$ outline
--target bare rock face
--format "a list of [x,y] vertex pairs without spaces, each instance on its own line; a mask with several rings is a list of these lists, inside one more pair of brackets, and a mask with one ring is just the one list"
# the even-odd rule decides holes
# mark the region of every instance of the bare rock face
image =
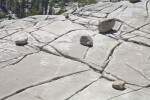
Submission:
[[93,45],[93,41],[91,37],[87,35],[88,36],[81,36],[80,41],[80,42],[82,45],[92,47]]
[[28,38],[26,35],[20,35],[20,37],[19,35],[15,41],[15,44],[18,45],[23,45],[27,44]]
[[112,85],[113,88],[118,90],[122,90],[125,89],[125,82],[120,80],[116,80],[118,81],[115,81]]
[[[129,3],[129,1],[124,0],[119,2],[100,2],[80,8],[75,11],[66,12],[70,15],[67,20],[64,15],[40,15],[32,16],[20,19],[14,19],[8,20],[4,19],[0,19],[0,100],[69,100],[141,100],[149,100],[150,96],[150,51],[150,0],[141,0],[141,2],[135,3]],[[27,43],[28,41],[28,45],[22,46]],[[107,32],[101,34],[99,32]],[[98,30],[98,24],[99,26],[99,31]],[[89,46],[94,46],[90,48]]]
[[105,20],[99,23],[98,28],[99,32],[108,32],[109,31],[114,27],[115,23],[115,19],[109,19]]

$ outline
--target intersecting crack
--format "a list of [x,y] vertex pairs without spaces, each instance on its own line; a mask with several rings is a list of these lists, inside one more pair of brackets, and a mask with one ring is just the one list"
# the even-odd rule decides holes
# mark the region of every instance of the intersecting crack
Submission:
[[94,67],[93,67],[92,63],[88,62],[89,61],[82,60],[82,59],[71,56],[68,55],[63,53],[54,47],[52,45],[51,47],[57,51],[60,55],[71,60],[73,60],[87,65],[88,67],[89,65],[89,69],[90,68],[97,72],[102,72],[102,70],[99,66],[99,69],[98,69]]
[[75,29],[71,30],[55,38],[49,42],[47,43],[45,43],[45,45],[39,48],[41,50],[46,46],[60,38],[64,36],[65,35],[69,34],[71,32],[79,30],[88,30],[86,29]]
[[98,81],[101,77],[99,79],[95,80],[81,88],[81,89],[77,91],[73,94],[64,100],[68,100],[82,91],[90,86],[94,83]]
[[118,16],[124,11],[128,8],[128,6],[126,7],[121,11],[120,12],[117,16]]
[[[150,84],[149,84],[145,86],[143,86],[132,83],[127,82],[121,78],[116,75],[113,74],[104,70],[103,75],[102,73],[102,78],[104,78],[109,81],[123,80],[125,83],[131,85],[139,87],[145,88],[150,86]],[[104,74],[107,74],[113,77],[113,78],[105,76]],[[115,78],[115,79],[114,80],[114,78]]]
[[[36,52],[30,53],[29,54],[26,54],[20,57],[14,58],[14,59],[18,59],[18,60],[10,64],[2,66],[0,69],[3,69],[10,66],[9,66],[17,64],[17,63],[21,62],[25,58],[28,56],[39,52],[39,51]],[[18,58],[19,58],[19,59]],[[13,59],[12,59],[13,60]]]
[[0,39],[2,39],[12,35],[20,31],[18,30],[14,32],[10,34],[7,33],[9,32],[5,31],[7,32],[5,33],[9,34],[5,36],[1,38]]
[[[51,46],[57,53],[52,52],[47,50],[43,47],[48,46],[49,46],[49,44],[53,42],[67,34],[73,31],[80,30],[88,30],[86,29],[77,29],[71,30],[55,38],[49,42],[41,42],[32,34],[31,33],[35,31],[29,32],[27,33],[31,35],[38,43],[42,43],[45,45],[41,47],[38,47],[40,50],[36,52],[23,55],[23,57],[19,60],[9,65],[14,65],[18,63],[26,57],[30,55],[36,53],[40,53],[38,52],[43,51],[52,54],[56,56],[60,56],[68,59],[82,63],[88,65],[90,69],[81,71],[76,72],[68,74],[61,76],[56,77],[48,80],[31,85],[18,90],[10,94],[9,95],[2,98],[0,100],[4,100],[22,92],[33,87],[39,86],[48,83],[53,82],[60,79],[73,75],[79,74],[83,72],[89,71],[91,69],[99,73],[102,73],[102,76],[97,80],[95,80],[88,84],[83,87],[67,98],[64,100],[68,100],[82,91],[87,88],[91,85],[96,82],[101,78],[105,78],[105,79],[110,81],[114,81],[115,79],[122,80],[122,79],[116,76],[111,73],[106,72],[105,69],[107,67],[111,60],[115,51],[122,43],[122,42],[129,42],[140,45],[148,47],[150,47],[150,45],[146,43],[140,42],[138,42],[134,40],[129,40],[132,38],[124,38],[120,36],[127,34],[128,34],[137,30],[146,33],[150,33],[150,32],[146,32],[139,29],[145,26],[150,24],[150,23],[146,24],[143,25],[137,28],[134,28],[136,27],[130,25],[125,22],[118,19],[115,20],[122,23],[121,24],[121,25],[117,31],[120,31],[121,28],[123,24],[124,24],[134,29],[126,33],[118,35],[121,37],[116,37],[115,35],[111,36],[112,35],[105,35],[118,41],[118,42],[110,51],[102,65],[97,65],[93,63],[89,62],[85,60],[84,59],[85,57],[86,59],[87,52],[88,52],[90,48],[87,49],[83,58],[82,59],[71,56],[66,54],[62,52],[56,48],[52,46]],[[141,88],[135,89],[134,89],[131,91],[124,93],[121,94],[110,98],[107,100],[110,100],[126,94],[138,91],[144,88],[150,87],[150,84],[146,86],[142,86],[144,87],[134,84],[125,82],[127,83],[125,84],[135,85],[133,86],[138,86]],[[145,76],[139,71],[131,66],[127,64],[125,64],[129,67],[133,69],[141,75],[142,75],[145,79],[150,80]],[[109,7],[113,6],[110,2],[109,4],[105,4],[101,6],[106,6],[98,10],[100,11]],[[52,22],[42,26],[34,28],[36,29],[38,29],[34,31],[41,30],[42,30],[41,28],[52,23],[58,20],[53,20]],[[149,15],[149,11],[148,4],[150,0],[148,0],[146,3],[146,10],[148,17]],[[121,5],[112,11],[113,12],[108,13],[106,17],[110,14],[117,10],[118,9],[119,9],[124,5]],[[108,77],[104,76],[105,73],[114,77],[114,80],[112,77],[112,79]],[[118,15],[122,12],[128,8],[128,6],[121,11],[120,12]],[[36,25],[38,22],[39,21],[35,22],[33,26],[32,27],[36,26]],[[0,69],[2,69],[9,66],[8,64],[7,66],[4,66]],[[48,16],[43,20],[48,20],[49,16]],[[75,23],[74,20],[72,20],[68,19],[73,23]],[[81,23],[80,25],[85,26],[87,29],[88,27]],[[13,33],[6,36],[6,37],[16,33],[16,32]],[[93,66],[99,66],[99,69],[98,69]],[[11,59],[9,60],[18,59],[18,58],[19,57]],[[83,8],[79,11],[83,11],[85,9]],[[36,97],[42,100],[43,100],[42,98],[38,97]],[[89,25],[89,23],[92,19],[86,24]],[[83,15],[81,15],[81,18],[85,16]],[[36,19],[35,17],[31,17],[31,18]],[[119,42],[121,39],[123,41],[121,42]],[[142,37],[147,38],[149,37],[144,37],[144,36]],[[17,30],[17,32],[19,31],[21,30]],[[23,28],[20,29],[23,30]],[[139,35],[135,36],[136,37]],[[63,21],[65,21],[64,19]],[[3,27],[5,27],[4,25]],[[86,10],[86,7],[85,8]],[[149,61],[149,58],[148,59]]]
[[106,59],[101,66],[102,69],[103,67],[103,72],[109,63],[111,59],[116,48],[120,46],[122,43],[123,42],[120,42],[116,44],[110,51]]
[[150,79],[148,78],[139,71],[130,65],[128,64],[124,64],[126,65],[130,68],[136,71],[137,72],[147,80],[149,80],[150,82]]
[[127,94],[137,91],[141,90],[142,89],[146,87],[140,87],[142,88],[134,89],[131,91],[124,93],[121,94],[110,98],[106,100],[112,100],[113,99],[121,96]]
[[[1,29],[8,25],[7,23],[6,25],[1,26],[0,29]],[[15,22],[14,20],[13,22],[9,23],[10,24],[16,23]],[[4,21],[4,20],[3,19],[3,21]],[[2,21],[1,20],[1,22],[2,22]]]
[[88,70],[84,70],[72,73],[60,76],[54,78],[44,81],[36,83],[32,85],[30,85],[21,89],[17,90],[14,92],[8,95],[1,98],[0,99],[0,100],[4,100],[11,97],[24,91],[31,88],[39,86],[44,84],[53,82],[60,79],[70,76],[82,73],[90,70],[91,69],[86,69]]
[[106,19],[108,15],[114,12],[122,7],[124,5],[120,5],[120,6],[113,10],[112,12],[108,13],[107,14]]

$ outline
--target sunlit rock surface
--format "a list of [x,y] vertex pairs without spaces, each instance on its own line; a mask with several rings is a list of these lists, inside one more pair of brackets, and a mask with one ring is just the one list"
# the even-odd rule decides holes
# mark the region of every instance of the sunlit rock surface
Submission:
[[[0,22],[0,100],[149,100],[150,96],[150,0],[142,0],[141,2],[135,3],[129,3],[128,1],[114,2],[100,2],[96,4],[88,5],[71,13],[67,19],[62,15],[41,15],[31,16],[23,19],[11,20],[5,20]],[[115,25],[112,30],[106,33],[99,33],[98,28],[98,24],[104,20],[114,18],[116,21]],[[93,47],[84,46],[80,44],[80,39],[83,35],[92,37],[93,43]],[[117,90],[111,87],[115,80],[122,80],[126,83],[124,90]],[[28,37],[27,44],[19,46],[15,45],[16,38],[24,34]]]

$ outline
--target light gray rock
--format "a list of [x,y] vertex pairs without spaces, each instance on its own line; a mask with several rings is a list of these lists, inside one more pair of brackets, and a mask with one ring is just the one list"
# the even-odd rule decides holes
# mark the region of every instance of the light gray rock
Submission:
[[81,36],[80,41],[81,44],[87,46],[92,47],[93,45],[93,41],[91,37],[89,36]]
[[86,25],[88,24],[90,20],[86,18],[80,18],[74,21],[74,22],[79,24]]
[[28,37],[25,35],[21,35],[17,37],[15,41],[15,44],[18,45],[24,45],[28,43],[27,40],[28,42]]
[[[87,5],[78,9],[73,13],[69,15],[69,20],[66,20],[65,16],[61,15],[42,15],[30,16],[22,19],[0,20],[0,100],[73,100],[148,100],[150,97],[150,88],[148,87],[150,83],[150,17],[150,1],[146,0],[141,0],[141,2],[135,3],[130,3],[129,1],[111,2],[100,2],[93,4]],[[114,81],[119,79],[126,82],[124,91],[119,91],[111,87]],[[85,43],[89,45],[92,36],[93,43],[93,47],[84,46],[80,44],[80,40],[81,36],[90,36]],[[18,46],[13,42],[23,37],[23,38],[28,37],[28,44],[23,46]],[[98,26],[100,21],[102,26],[99,26],[102,33],[105,32],[108,34],[99,34]],[[116,82],[116,86],[120,86],[122,88],[124,84],[120,85]]]
[[104,18],[108,15],[107,14],[99,12],[95,12],[90,15],[90,16],[95,17]]
[[67,20],[69,18],[69,14],[67,13],[64,14],[64,15]]
[[120,80],[116,80],[112,85],[113,88],[118,90],[122,90],[125,89],[125,82]]
[[114,27],[115,23],[115,19],[109,19],[105,20],[99,23],[98,28],[99,32],[108,32],[109,31]]
[[[150,77],[149,68],[150,64],[148,58],[149,60],[149,55],[150,55],[148,51],[150,51],[150,48],[148,47],[141,46],[133,43],[124,42],[124,43],[120,45],[118,49],[113,53],[113,57],[106,68],[105,71],[110,73],[114,75],[119,77],[121,79],[128,83],[135,84],[141,86],[147,86],[150,82]],[[134,77],[138,77],[138,79],[136,78]],[[144,62],[146,63],[143,63]]]
[[148,100],[150,98],[150,94],[148,93],[150,93],[150,89],[148,88],[144,88],[130,93],[129,93],[119,96],[111,100]]
[[112,83],[114,82],[110,81],[109,81],[105,79],[102,78],[100,79],[89,86],[81,91],[77,94],[73,96],[70,100],[108,100],[113,97],[120,95],[124,93],[126,94],[128,92],[132,91],[132,89],[128,88],[127,89],[123,91],[119,91],[115,89],[112,88]]
[[[59,35],[62,35],[72,30],[85,29],[85,27],[75,23],[70,22],[72,21],[67,20],[65,21],[55,21],[52,23],[41,28],[44,32],[45,31]],[[64,17],[63,15],[62,17]]]
[[[14,96],[10,99],[7,100],[13,100],[11,99],[16,100],[21,99],[21,95],[23,99],[24,100],[29,100],[33,99],[34,100],[39,100],[37,99],[32,98],[37,96],[47,100],[47,99],[54,100],[64,100],[74,93],[79,90],[83,87],[92,82],[95,80],[97,80],[100,75],[99,74],[92,71],[85,71],[87,72],[82,72],[82,73],[66,77],[63,78],[50,83],[39,85],[41,86],[34,87],[23,92],[19,94]],[[69,89],[66,89],[67,88]],[[27,99],[24,99],[25,98]]]
[[35,31],[31,33],[39,42],[45,43],[49,42],[53,40],[58,36],[52,33],[40,30],[37,31]]
[[[16,64],[3,69],[1,69],[0,82],[1,80],[0,86],[1,84],[0,90],[6,90],[4,91],[0,91],[0,98],[1,98],[14,92],[15,91],[31,85],[46,81],[46,80],[50,80],[57,77],[64,76],[74,73],[86,70],[87,70],[90,68],[86,65],[72,60],[57,56],[49,54],[43,52],[39,52],[39,53],[27,56],[27,57],[20,62]],[[91,76],[91,79],[85,78],[83,79],[87,79],[89,81],[93,79]],[[93,75],[92,72],[91,75]],[[89,73],[88,77],[90,75]],[[86,77],[88,76],[83,76]],[[76,82],[75,83],[77,86]],[[96,75],[98,75],[97,73]],[[68,83],[70,83],[69,81]],[[38,90],[37,92],[39,92]],[[8,87],[5,87],[6,86]]]
[[93,45],[93,47],[89,49],[86,55],[85,59],[93,63],[98,65],[102,65],[105,60],[106,60],[108,55],[109,55],[110,51],[110,50],[119,42],[115,40],[106,36],[101,34],[99,34],[95,35],[92,39],[94,40]]

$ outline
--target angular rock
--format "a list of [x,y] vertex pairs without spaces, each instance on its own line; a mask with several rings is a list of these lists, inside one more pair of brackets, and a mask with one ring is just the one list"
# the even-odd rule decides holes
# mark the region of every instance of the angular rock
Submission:
[[115,19],[109,19],[105,20],[99,23],[98,28],[99,32],[108,32],[109,31],[114,27],[115,23]]
[[125,89],[125,82],[120,80],[116,80],[118,81],[115,81],[112,85],[113,88],[118,90],[122,90]]
[[15,44],[18,45],[23,45],[27,44],[28,38],[27,36],[23,35],[20,36],[19,35],[15,41]]
[[91,37],[87,35],[88,36],[81,36],[80,41],[80,42],[82,45],[92,47],[93,45],[93,41]]

